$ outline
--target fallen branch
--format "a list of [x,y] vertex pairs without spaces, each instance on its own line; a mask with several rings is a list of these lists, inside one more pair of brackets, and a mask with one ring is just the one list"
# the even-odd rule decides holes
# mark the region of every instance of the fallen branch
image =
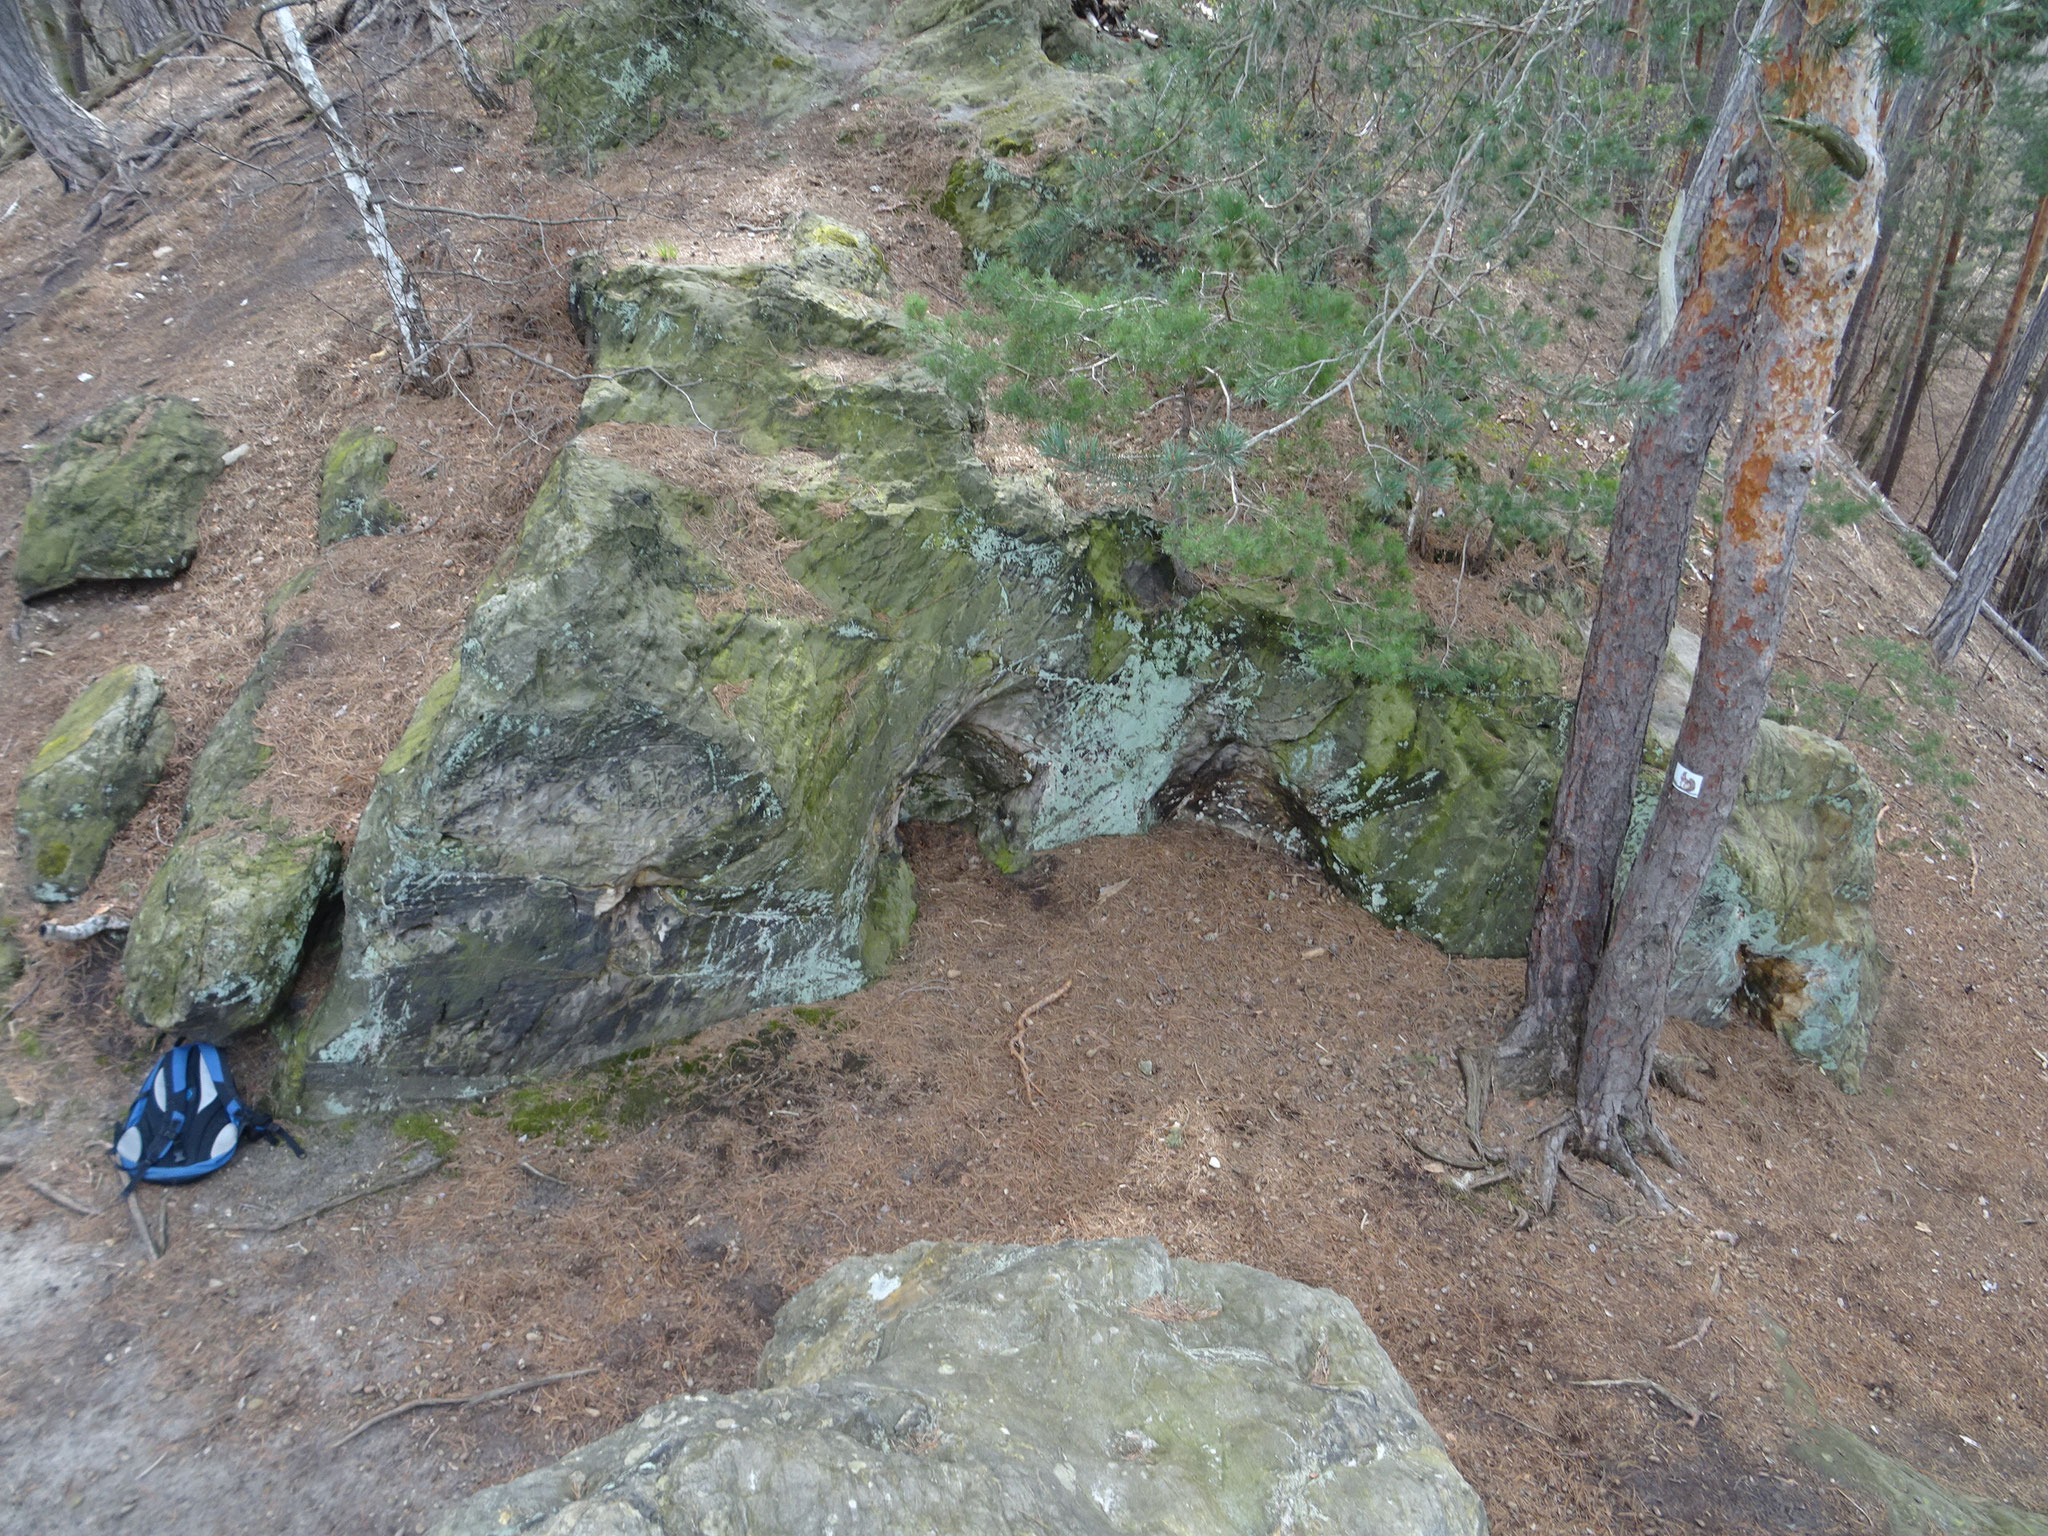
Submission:
[[442,1407],[460,1408],[478,1405],[595,1373],[602,1367],[594,1366],[511,1384],[468,1396],[423,1398],[385,1410],[361,1422],[330,1445],[330,1450],[338,1450],[369,1430],[387,1421],[419,1410]]
[[1703,1341],[1712,1326],[1713,1319],[1710,1315],[1702,1318],[1693,1333],[1673,1343],[1662,1346],[1668,1351],[1675,1351],[1696,1343]]
[[1703,1416],[1702,1409],[1658,1382],[1647,1378],[1631,1377],[1625,1378],[1578,1380],[1571,1382],[1573,1386],[1584,1388],[1615,1389],[1638,1388],[1650,1391],[1687,1416],[1689,1427],[1696,1427]]
[[139,1199],[132,1190],[125,1196],[124,1203],[137,1233],[142,1242],[149,1262],[153,1264],[160,1259],[161,1254],[141,1208]]
[[346,1193],[270,1223],[238,1223],[230,1225],[227,1230],[233,1231],[273,1234],[355,1202],[384,1192],[420,1177],[442,1166],[444,1160],[436,1156],[362,1189]]
[[566,1188],[573,1188],[568,1182],[558,1177],[542,1171],[526,1160],[522,1159],[519,1164],[522,1169],[537,1179]]
[[1027,1007],[1019,1016],[1008,1046],[1009,1051],[1018,1065],[1027,1105],[1035,1100],[1042,1101],[1047,1097],[1037,1086],[1023,1049],[1024,1035],[1029,1022],[1038,1012],[1063,998],[1071,990],[1072,980],[1071,976],[1052,992]]
[[27,1188],[55,1204],[80,1215],[93,1217],[103,1214],[104,1207],[96,1208],[88,1206],[34,1179],[23,1180]]
[[[1888,520],[1900,530],[1926,542],[1923,534],[1900,515],[1889,500],[1830,439],[1825,450],[1831,467],[1859,494],[1874,502]],[[1979,603],[1979,611],[2000,633],[2044,672],[2048,672],[2048,658],[2022,635],[1987,597]],[[1951,585],[1960,579],[1957,570],[1948,564],[1929,544],[1926,549],[1930,563]]]
[[80,942],[104,932],[126,931],[130,926],[130,919],[123,915],[104,909],[76,923],[66,924],[47,921],[40,923],[37,931],[41,937],[68,942]]

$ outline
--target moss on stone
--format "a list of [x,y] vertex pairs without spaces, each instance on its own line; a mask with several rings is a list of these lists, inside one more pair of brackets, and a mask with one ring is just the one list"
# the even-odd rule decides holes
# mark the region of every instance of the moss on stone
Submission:
[[168,578],[187,568],[199,548],[198,513],[210,485],[222,471],[223,439],[188,399],[137,394],[105,408],[70,435],[37,470],[17,549],[16,580],[24,600],[85,580]]
[[516,48],[514,68],[531,83],[536,142],[553,148],[564,160],[587,164],[606,151],[644,143],[677,114],[791,113],[810,103],[819,89],[817,69],[767,10],[749,0],[591,0],[528,32]]
[[21,784],[17,798],[16,831],[23,862],[33,873],[32,895],[41,902],[74,901],[90,885],[115,837],[146,799],[168,761],[176,737],[159,679],[147,666],[129,665],[112,669],[89,686],[65,712],[39,750]]
[[374,425],[360,424],[345,429],[333,442],[324,460],[318,502],[317,539],[322,548],[355,537],[383,535],[406,524],[406,514],[383,494],[397,443]]

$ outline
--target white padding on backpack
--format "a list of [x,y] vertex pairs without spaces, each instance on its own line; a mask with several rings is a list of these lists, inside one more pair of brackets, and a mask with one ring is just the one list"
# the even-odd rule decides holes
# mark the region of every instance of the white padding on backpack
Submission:
[[131,1166],[139,1160],[142,1149],[142,1139],[139,1127],[130,1126],[122,1133],[115,1145],[115,1152],[118,1159]]
[[238,1128],[231,1122],[222,1127],[216,1138],[209,1157],[217,1159],[224,1156],[234,1148],[238,1139]]
[[159,1109],[167,1110],[167,1071],[159,1070],[153,1075],[151,1089],[155,1103]]
[[197,1109],[202,1111],[218,1097],[218,1092],[214,1078],[202,1065],[199,1074],[199,1096]]

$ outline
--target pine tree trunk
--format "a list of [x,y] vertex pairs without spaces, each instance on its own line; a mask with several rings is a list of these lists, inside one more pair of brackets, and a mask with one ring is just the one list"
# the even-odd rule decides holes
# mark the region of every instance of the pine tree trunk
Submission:
[[57,176],[66,192],[93,186],[113,171],[117,159],[111,135],[100,121],[64,93],[36,43],[19,0],[0,0],[0,100]]
[[2041,638],[2044,619],[2048,619],[2048,481],[2044,481],[2028,521],[2027,533],[2009,569],[1998,606],[2024,638],[2037,645]]
[[1928,528],[1930,543],[1953,565],[1964,556],[1983,524],[1978,507],[2018,398],[2048,345],[2048,303],[2037,304],[2016,356],[2007,361],[2011,341],[2048,244],[2048,196],[2038,202],[2029,241],[2003,327],[1995,345],[1956,450],[1955,460]]
[[[1692,185],[1705,213],[1696,276],[1653,373],[1673,381],[1678,395],[1671,410],[1640,422],[1625,464],[1532,924],[1523,1009],[1500,1047],[1500,1072],[1526,1092],[1568,1082],[1576,1053],[1578,1025],[1597,964],[1659,672],[1676,610],[1681,567],[1709,449],[1727,412],[1763,281],[1777,218],[1766,197],[1769,178],[1757,157],[1753,76],[1727,98],[1729,131],[1709,143],[1720,150]],[[1756,43],[1766,44],[1780,14],[1773,4],[1758,24]]]
[[1743,424],[1731,453],[1713,585],[1696,679],[1674,753],[1674,766],[1625,889],[1588,1003],[1577,1094],[1580,1148],[1634,1170],[1623,1130],[1636,1127],[1675,1157],[1653,1124],[1648,1097],[1655,1046],[1663,1024],[1672,960],[1738,793],[1768,695],[1768,682],[1786,610],[1798,526],[1822,445],[1836,350],[1874,246],[1883,159],[1877,129],[1876,43],[1864,27],[1838,48],[1841,5],[1822,0],[1809,11],[1801,38],[1764,67],[1764,89],[1788,117],[1833,124],[1851,136],[1869,159],[1868,171],[1840,196],[1821,196],[1812,183],[1825,173],[1808,146],[1783,144],[1770,195],[1781,212],[1769,275],[1746,355],[1749,365]]
[[1931,286],[1917,328],[1910,372],[1891,423],[1888,443],[1873,482],[1890,497],[1911,439],[1912,430],[1943,336],[1943,322],[1953,289],[1953,276],[1967,229],[1979,163],[1978,134],[1988,103],[1988,94],[1979,92],[1982,107],[1969,135],[1966,162],[1958,188],[1948,239],[1938,268],[1930,273]]
[[367,246],[382,271],[396,324],[401,365],[407,386],[427,393],[446,393],[445,371],[438,365],[436,341],[417,284],[389,237],[382,203],[372,190],[366,162],[346,131],[323,84],[288,6],[274,12],[290,71],[323,130],[362,224]]
[[1930,626],[1931,647],[1935,660],[1944,666],[1952,662],[1967,639],[1979,611],[2022,528],[2048,474],[2048,415],[2038,416],[1996,498],[1983,528]]

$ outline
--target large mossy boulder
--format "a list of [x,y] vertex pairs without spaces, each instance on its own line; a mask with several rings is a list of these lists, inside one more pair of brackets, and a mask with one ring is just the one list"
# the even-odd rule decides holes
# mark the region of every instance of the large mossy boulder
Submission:
[[143,803],[168,762],[176,734],[158,677],[147,665],[123,665],[101,676],[66,710],[32,762],[17,794],[16,831],[22,861],[35,900],[52,903],[73,901],[90,886],[117,834]]
[[882,56],[866,82],[871,89],[923,101],[951,118],[972,118],[986,140],[1019,139],[1048,129],[1070,131],[1076,123],[1103,116],[1126,82],[1138,50],[1113,40],[1079,16],[1072,0],[903,0],[888,12]]
[[340,433],[325,456],[318,496],[317,537],[322,548],[351,538],[383,535],[404,525],[407,516],[383,493],[397,444],[390,436],[374,426],[359,424]]
[[326,828],[300,826],[274,806],[264,777],[274,755],[260,733],[258,716],[272,691],[290,679],[300,650],[319,644],[315,620],[300,618],[279,630],[194,762],[179,837],[145,893],[124,948],[124,1008],[148,1028],[217,1042],[269,1021],[296,977],[309,929],[321,903],[336,891],[344,859],[338,842]]
[[223,439],[191,402],[182,398],[134,395],[104,409],[70,434],[34,472],[35,484],[25,509],[15,576],[24,600],[83,581],[166,578],[185,570],[199,548],[199,512],[209,487],[222,471]]
[[[821,92],[817,63],[766,7],[749,0],[590,0],[529,31],[515,50],[515,69],[530,81],[537,141],[569,160],[585,162],[605,151],[644,143],[677,114],[789,113],[815,103]],[[858,37],[864,29],[850,19],[837,28]],[[821,20],[831,20],[830,8],[821,8]]]
[[[309,1105],[323,1109],[476,1095],[676,1037],[754,1008],[819,1000],[854,989],[885,966],[907,931],[915,900],[894,840],[900,820],[965,821],[1002,870],[1084,837],[1140,832],[1175,813],[1257,828],[1323,868],[1376,912],[1464,954],[1520,953],[1533,909],[1567,708],[1537,665],[1486,690],[1456,692],[1334,675],[1311,661],[1318,642],[1261,599],[1192,581],[1143,515],[1075,518],[1043,480],[993,476],[973,452],[974,416],[896,355],[900,328],[853,268],[844,287],[803,269],[801,240],[786,262],[727,269],[584,265],[573,300],[594,356],[583,434],[563,451],[540,490],[502,577],[476,601],[453,670],[433,686],[375,784],[347,876],[343,952],[334,986],[289,1053]],[[713,559],[735,502],[749,502],[784,535],[778,567]],[[717,428],[720,479],[636,467],[704,451]]]
[[1386,1354],[1349,1300],[1244,1266],[1175,1260],[1152,1238],[1023,1247],[919,1243],[886,1257],[846,1259],[783,1307],[751,1391],[678,1397],[554,1464],[473,1496],[433,1527],[434,1535],[675,1536],[714,1531],[836,1531],[848,1536],[1141,1536],[1238,1536],[1239,1532],[1318,1531],[1337,1536],[1484,1536],[1486,1513]]

